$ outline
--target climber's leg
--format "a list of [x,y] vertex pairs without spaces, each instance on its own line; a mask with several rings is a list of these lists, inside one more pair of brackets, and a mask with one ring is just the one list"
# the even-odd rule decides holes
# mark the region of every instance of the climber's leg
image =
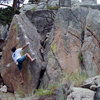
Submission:
[[23,84],[24,83],[24,79],[22,73],[22,66],[23,68],[22,64],[23,62],[26,58],[26,56],[23,56],[17,60],[18,64],[19,65],[17,65],[20,72],[20,75],[19,73],[21,80],[21,82],[19,83]]
[[27,57],[31,60],[29,61],[34,61],[35,59],[36,58],[32,58],[28,53],[26,53],[26,57]]
[[24,56],[23,56],[17,60],[18,64],[19,65],[17,65],[20,72],[22,69],[22,64],[24,60],[25,62],[26,56],[25,54]]

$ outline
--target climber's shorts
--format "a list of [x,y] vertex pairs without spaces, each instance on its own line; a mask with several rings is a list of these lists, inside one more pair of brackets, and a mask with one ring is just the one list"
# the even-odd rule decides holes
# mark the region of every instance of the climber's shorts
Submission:
[[17,65],[19,70],[21,71],[22,69],[22,64],[25,59],[26,59],[26,55],[22,56],[21,58],[17,59],[18,65]]

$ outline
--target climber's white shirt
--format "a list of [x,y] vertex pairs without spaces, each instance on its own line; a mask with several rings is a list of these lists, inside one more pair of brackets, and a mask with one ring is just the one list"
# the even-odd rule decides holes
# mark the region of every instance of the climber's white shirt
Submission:
[[20,48],[16,49],[16,50],[12,55],[12,57],[15,63],[17,64],[17,61],[20,57],[21,59],[21,56],[22,48]]

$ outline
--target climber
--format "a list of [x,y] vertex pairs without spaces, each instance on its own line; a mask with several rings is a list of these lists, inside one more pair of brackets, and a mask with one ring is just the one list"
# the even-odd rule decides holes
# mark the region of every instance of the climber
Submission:
[[22,71],[21,73],[22,69],[22,64],[25,60],[27,57],[31,62],[37,59],[33,58],[27,53],[26,54],[22,56],[21,54],[22,50],[26,48],[27,46],[28,48],[29,43],[27,44],[21,48],[16,49],[16,47],[14,47],[10,50],[14,53],[12,53],[12,57],[14,61],[18,67],[18,68],[20,72],[20,76],[22,77]]

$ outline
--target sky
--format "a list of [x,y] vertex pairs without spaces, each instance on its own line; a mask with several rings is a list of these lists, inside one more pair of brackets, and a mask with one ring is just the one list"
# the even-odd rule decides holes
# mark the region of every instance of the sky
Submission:
[[[9,5],[12,5],[12,0],[9,0]],[[29,0],[25,0],[24,3],[25,4],[27,4]],[[100,4],[100,0],[97,0],[97,3]],[[1,6],[0,4],[0,7],[4,7],[5,6]],[[79,0],[80,2],[82,1],[80,0]],[[7,5],[8,5],[8,4],[7,3]]]

